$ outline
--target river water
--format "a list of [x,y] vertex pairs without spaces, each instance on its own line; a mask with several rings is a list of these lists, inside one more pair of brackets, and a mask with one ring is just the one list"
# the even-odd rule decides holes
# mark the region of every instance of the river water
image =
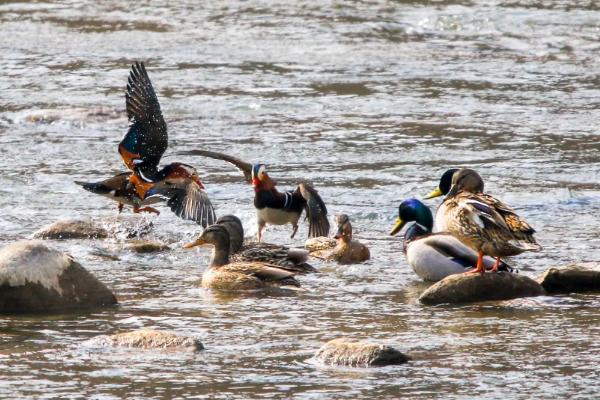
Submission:
[[[304,179],[314,182],[332,213],[349,213],[358,238],[370,246],[373,259],[364,265],[344,266],[315,262],[323,273],[300,278],[307,293],[221,297],[201,290],[198,283],[209,256],[209,249],[183,250],[180,246],[198,233],[198,226],[175,218],[164,206],[160,216],[152,218],[155,238],[168,243],[174,250],[156,255],[140,255],[121,250],[120,240],[51,242],[71,254],[117,293],[121,307],[80,315],[0,317],[0,398],[50,398],[330,398],[599,398],[600,298],[597,294],[548,297],[462,306],[423,307],[415,300],[425,286],[405,263],[400,239],[388,236],[400,200],[429,193],[447,166],[467,166],[477,169],[486,181],[486,190],[514,206],[537,230],[544,252],[518,256],[510,261],[526,275],[535,276],[548,267],[577,261],[600,261],[600,176],[598,121],[600,117],[600,8],[592,1],[465,0],[461,1],[337,2],[206,2],[202,5],[155,1],[136,6],[127,1],[0,2],[0,245],[30,236],[34,230],[62,218],[114,217],[117,205],[81,190],[73,180],[97,180],[124,169],[115,147],[127,128],[123,95],[129,66],[135,59],[145,61],[169,127],[170,147],[163,160],[187,162],[198,167],[219,215],[237,213],[250,235],[256,232],[251,188],[242,183],[239,172],[224,162],[177,154],[197,147],[231,153],[251,161],[264,161],[283,190]],[[341,336],[389,344],[412,355],[415,361],[403,366],[374,369],[331,368],[315,364],[310,358],[323,342]],[[92,349],[83,344],[93,336],[145,327],[199,336],[207,349],[197,354]],[[289,239],[290,228],[269,227],[265,240],[301,246],[307,230],[302,226],[296,239]]]

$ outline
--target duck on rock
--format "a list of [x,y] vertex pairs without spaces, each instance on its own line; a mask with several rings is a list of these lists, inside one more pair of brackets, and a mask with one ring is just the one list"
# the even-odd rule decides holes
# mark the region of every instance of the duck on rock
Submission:
[[472,169],[460,169],[452,173],[451,186],[437,212],[436,217],[436,228],[441,231],[447,231],[478,253],[478,258],[476,268],[473,272],[484,273],[485,269],[483,259],[484,254],[497,258],[492,270],[496,272],[501,264],[500,258],[517,255],[527,251],[540,251],[541,247],[533,236],[535,231],[527,222],[501,201],[484,192],[484,184],[480,175]]
[[230,242],[228,230],[223,226],[215,224],[207,227],[195,241],[184,245],[185,249],[205,244],[214,246],[212,257],[209,266],[204,272],[202,278],[202,287],[222,291],[242,291],[264,289],[270,287],[301,287],[294,277],[298,272],[279,266],[257,261],[251,262],[230,262]]
[[[438,281],[450,275],[469,271],[477,264],[478,254],[451,234],[447,232],[432,233],[433,225],[433,217],[429,208],[418,199],[408,199],[401,202],[398,211],[398,217],[395,225],[390,234],[396,236],[408,223],[413,222],[405,232],[403,243],[403,250],[408,263],[416,274],[425,281]],[[487,255],[483,260],[486,269],[490,270],[496,261]],[[506,263],[502,262],[498,269],[503,271],[513,271]]]

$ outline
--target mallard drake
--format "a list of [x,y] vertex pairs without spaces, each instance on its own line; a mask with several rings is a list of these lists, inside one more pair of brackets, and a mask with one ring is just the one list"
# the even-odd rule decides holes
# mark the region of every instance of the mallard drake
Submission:
[[144,200],[140,199],[129,179],[132,173],[130,172],[123,172],[107,179],[97,182],[87,182],[75,181],[75,183],[81,186],[88,191],[111,199],[117,202],[119,213],[122,212],[124,205],[128,205],[132,206],[135,213],[143,211],[152,212],[159,214],[158,210],[151,207],[144,207],[162,201],[157,197],[149,197]]
[[[131,172],[128,179],[140,202],[132,195],[117,198],[111,197],[121,205],[129,203],[123,199],[129,199],[134,205],[134,212],[159,212],[151,207],[135,207],[136,202],[145,203],[148,197],[155,196],[165,199],[172,210],[181,218],[195,221],[205,227],[215,222],[214,209],[205,191],[196,169],[189,165],[175,162],[158,169],[159,162],[168,145],[167,125],[163,117],[157,97],[143,63],[136,62],[132,67],[129,75],[126,94],[126,110],[130,125],[127,132],[119,144],[118,150],[126,166]],[[122,173],[110,179],[118,181],[124,177]]]
[[[395,235],[399,233],[407,223],[413,222],[405,232],[403,243],[403,251],[410,266],[418,276],[427,281],[438,281],[450,275],[469,271],[477,262],[478,254],[451,234],[447,232],[432,233],[433,223],[433,217],[429,208],[418,199],[407,199],[400,203],[396,223],[390,234]],[[484,256],[483,262],[486,269],[492,269],[495,261],[492,257]],[[502,261],[499,270],[512,272],[512,268]]]
[[338,229],[334,237],[337,241],[336,246],[332,249],[319,250],[311,253],[311,256],[322,259],[336,261],[342,264],[348,264],[364,262],[370,258],[370,251],[365,245],[352,238],[352,227],[349,218],[346,214],[340,214],[336,216],[336,221]]
[[230,262],[230,243],[228,231],[223,225],[211,225],[203,231],[201,235],[193,242],[183,246],[188,249],[200,245],[209,244],[214,246],[212,257],[210,264],[203,274],[201,283],[204,288],[226,291],[233,291],[254,290],[272,287],[293,286],[298,288],[301,284],[293,277],[298,273],[279,266],[257,261],[253,262]]
[[309,252],[303,249],[297,249],[271,243],[244,241],[244,231],[242,223],[240,219],[234,215],[226,215],[218,218],[216,224],[225,227],[228,232],[230,239],[230,259],[235,262],[243,262],[259,261],[279,266],[302,273],[316,272],[316,269],[307,263]]
[[525,251],[540,251],[541,247],[532,236],[536,231],[510,208],[499,200],[483,192],[484,184],[480,175],[472,169],[461,169],[452,173],[451,187],[447,194],[436,215],[436,221],[437,229],[447,230],[472,249],[478,252],[477,266],[474,272],[484,273],[483,254],[497,258],[492,270],[496,271],[500,264],[500,258],[517,255]]
[[251,164],[234,157],[225,154],[203,150],[191,150],[181,154],[198,155],[221,160],[231,163],[243,172],[246,181],[253,186],[255,193],[254,204],[256,209],[258,224],[257,241],[261,241],[263,231],[267,224],[278,225],[292,224],[293,229],[291,238],[295,237],[298,227],[298,222],[303,211],[305,211],[309,224],[309,230],[308,237],[328,236],[330,226],[327,217],[327,208],[316,190],[309,183],[300,183],[294,191],[279,192],[276,187],[276,182],[269,177],[264,164]]

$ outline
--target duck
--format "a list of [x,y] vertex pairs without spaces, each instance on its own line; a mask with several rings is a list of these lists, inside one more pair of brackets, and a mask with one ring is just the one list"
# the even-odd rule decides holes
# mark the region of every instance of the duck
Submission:
[[485,269],[483,261],[484,253],[497,259],[490,271],[496,272],[500,266],[501,258],[520,254],[526,251],[538,251],[542,249],[534,237],[535,229],[503,202],[488,194],[484,193],[484,182],[480,175],[472,169],[466,168],[452,172],[451,186],[446,195],[436,214],[436,222],[437,228],[449,232],[479,254],[475,270],[470,272],[484,273]]
[[[418,199],[410,198],[401,202],[398,209],[398,217],[394,226],[389,235],[393,236],[399,233],[408,223],[413,222],[406,230],[403,241],[403,250],[408,264],[419,277],[426,281],[439,281],[450,275],[468,272],[476,265],[478,257],[477,253],[454,236],[447,232],[441,232],[433,233],[434,220],[430,209]],[[486,269],[491,270],[496,261],[491,257],[484,256],[483,262]],[[497,270],[510,272],[514,271],[507,263],[501,262]]]
[[132,185],[130,184],[129,179],[132,173],[129,171],[120,173],[112,177],[96,182],[75,181],[74,183],[81,186],[86,190],[92,193],[97,194],[112,199],[118,203],[118,212],[121,213],[126,205],[132,206],[134,213],[145,212],[160,214],[160,212],[154,208],[149,206],[157,203],[162,200],[156,196],[149,197],[144,200],[140,198]]
[[274,265],[282,266],[289,270],[293,270],[301,274],[316,272],[318,271],[307,262],[310,253],[304,249],[290,248],[286,246],[263,242],[244,241],[244,229],[241,221],[236,215],[228,214],[218,218],[216,224],[225,227],[228,232],[230,240],[230,259],[235,262],[246,262],[259,261]]
[[191,248],[205,244],[214,246],[210,263],[202,276],[202,288],[229,292],[257,290],[273,287],[288,288],[292,289],[301,287],[299,283],[295,278],[297,271],[292,271],[280,266],[258,261],[248,262],[230,261],[230,244],[229,233],[224,226],[215,224],[206,228],[195,241],[185,244],[184,248]]
[[351,264],[364,262],[370,259],[370,252],[367,246],[352,238],[352,227],[348,215],[344,214],[340,214],[336,216],[336,221],[338,229],[334,237],[336,240],[336,246],[330,249],[319,250],[311,253],[311,256],[325,260],[329,260],[336,261],[341,264]]
[[[205,227],[214,223],[216,219],[214,209],[196,170],[193,166],[179,162],[170,163],[159,169],[158,166],[162,157],[168,146],[167,126],[162,114],[158,99],[143,62],[134,62],[130,71],[125,95],[127,116],[130,124],[128,129],[118,146],[118,151],[125,165],[131,173],[126,177],[131,188],[122,184],[125,173],[120,173],[99,183],[105,186],[109,180],[112,186],[107,195],[102,187],[96,185],[92,182],[77,182],[86,190],[109,197],[117,202],[120,212],[125,204],[132,204],[135,212],[145,212],[160,213],[155,208],[148,206],[140,207],[140,205],[155,202],[147,198],[154,197],[159,201],[165,201],[178,217],[188,220],[192,220]],[[120,194],[118,197],[113,184],[117,186]],[[115,190],[115,195],[110,193]]]
[[261,241],[263,232],[267,225],[281,225],[292,224],[292,239],[297,232],[301,213],[305,212],[309,224],[308,237],[328,236],[330,227],[327,215],[327,209],[317,190],[308,182],[300,182],[295,190],[280,192],[276,187],[276,182],[270,178],[265,165],[260,163],[252,164],[230,155],[206,150],[191,150],[179,154],[197,155],[229,162],[242,171],[246,182],[252,185],[255,193],[254,200],[258,224],[257,241]]

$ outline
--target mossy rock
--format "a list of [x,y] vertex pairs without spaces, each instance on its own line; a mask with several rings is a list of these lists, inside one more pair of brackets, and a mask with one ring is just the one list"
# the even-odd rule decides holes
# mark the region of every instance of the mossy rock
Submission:
[[157,349],[172,350],[196,352],[205,349],[200,340],[194,337],[178,335],[174,333],[155,330],[143,329],[128,332],[110,335],[105,335],[94,338],[89,341],[87,345],[103,347],[115,347],[145,349]]
[[409,361],[410,357],[389,346],[381,345],[358,341],[354,342],[347,339],[335,339],[326,343],[319,349],[315,355],[315,359],[323,364],[339,366],[362,367],[369,367],[404,364]]

